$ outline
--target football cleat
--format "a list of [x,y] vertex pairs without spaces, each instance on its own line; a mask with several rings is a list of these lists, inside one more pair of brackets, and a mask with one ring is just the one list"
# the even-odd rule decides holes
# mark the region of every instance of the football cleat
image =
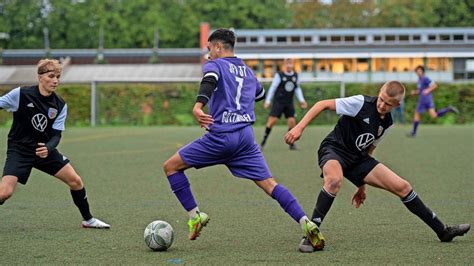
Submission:
[[190,232],[189,237],[190,240],[194,240],[200,235],[200,231],[206,226],[210,219],[208,215],[202,212],[197,212],[197,215],[192,219],[188,220],[189,232]]
[[449,106],[450,110],[451,111],[456,114],[459,114],[460,113],[458,109],[459,108],[457,108],[453,106]]
[[96,218],[91,218],[90,220],[86,221],[82,221],[81,225],[83,228],[87,228],[104,229],[110,229],[111,226],[108,224]]
[[294,144],[290,144],[289,147],[290,150],[298,150],[297,146]]
[[444,231],[440,234],[438,234],[438,236],[441,242],[451,242],[453,238],[457,236],[461,236],[468,232],[470,229],[470,224],[458,224],[460,225],[456,225],[446,226]]
[[312,247],[316,250],[321,250],[323,249],[325,244],[325,240],[319,229],[319,228],[314,222],[307,220],[304,225],[304,231],[306,239],[311,243]]
[[315,251],[315,249],[312,245],[310,241],[305,237],[303,237],[299,245],[299,251],[303,253],[311,253]]

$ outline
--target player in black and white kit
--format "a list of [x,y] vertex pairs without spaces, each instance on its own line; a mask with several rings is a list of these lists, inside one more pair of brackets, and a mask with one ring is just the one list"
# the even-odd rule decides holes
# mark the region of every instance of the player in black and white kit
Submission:
[[[284,60],[284,69],[286,70],[276,73],[275,75],[264,103],[264,108],[268,109],[273,98],[272,106],[266,125],[265,134],[260,146],[263,148],[271,131],[272,128],[276,123],[283,113],[287,120],[288,130],[291,130],[296,124],[294,102],[293,104],[294,95],[296,95],[302,109],[307,109],[307,104],[303,96],[302,90],[300,86],[298,75],[294,70],[294,66],[293,59],[288,58]],[[295,149],[295,145],[291,144],[289,149]]]
[[7,157],[0,186],[0,205],[12,196],[17,183],[26,184],[33,167],[58,178],[69,186],[74,203],[78,207],[83,219],[81,226],[87,228],[110,228],[110,225],[103,222],[91,215],[85,189],[81,178],[71,165],[69,159],[59,153],[56,148],[60,141],[61,133],[65,128],[65,122],[67,114],[67,105],[62,98],[56,95],[55,91],[58,86],[61,73],[61,66],[57,60],[45,59],[39,61],[37,71],[39,84],[34,86],[16,88],[0,98],[0,108],[13,113],[13,123],[8,136],[8,142]]
[[[464,235],[470,228],[470,224],[447,226],[425,205],[409,183],[371,156],[376,146],[382,139],[393,123],[390,113],[392,109],[398,106],[403,99],[405,92],[405,88],[400,82],[391,81],[384,84],[381,88],[378,97],[372,97],[360,95],[344,98],[325,100],[317,102],[294,128],[285,135],[285,140],[288,144],[292,144],[300,138],[305,127],[324,110],[332,110],[341,116],[334,129],[322,142],[318,151],[318,162],[322,170],[323,186],[319,194],[312,217],[313,221],[319,226],[328,212],[341,186],[344,176],[358,188],[352,197],[352,204],[357,208],[363,203],[366,197],[366,184],[386,190],[398,196],[408,209],[426,223],[437,235],[442,242],[450,242],[454,237]],[[299,246],[300,252],[312,252],[315,250],[304,237]]]

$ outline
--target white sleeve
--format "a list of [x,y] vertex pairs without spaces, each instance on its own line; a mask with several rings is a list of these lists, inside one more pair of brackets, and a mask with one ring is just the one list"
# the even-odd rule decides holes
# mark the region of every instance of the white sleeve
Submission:
[[7,110],[9,112],[14,112],[18,110],[20,98],[20,87],[14,89],[5,95],[1,96],[0,99],[0,107]]
[[386,134],[393,126],[392,124],[391,126],[390,126],[386,129],[384,131],[382,135],[372,143],[374,144],[372,145],[376,146],[382,141]]
[[361,109],[364,103],[364,96],[362,95],[356,95],[351,97],[341,98],[335,99],[336,105],[336,113],[339,115],[345,115],[353,117],[355,117],[357,114]]
[[299,102],[301,103],[305,101],[302,90],[300,86],[298,86],[295,90],[295,94]]
[[61,112],[56,119],[53,124],[52,127],[54,129],[62,131],[65,129],[65,123],[67,115],[67,104],[65,104]]
[[277,88],[279,85],[281,81],[280,75],[277,73],[276,73],[273,80],[271,85],[269,89],[266,97],[265,102],[266,103],[270,104],[273,97]]

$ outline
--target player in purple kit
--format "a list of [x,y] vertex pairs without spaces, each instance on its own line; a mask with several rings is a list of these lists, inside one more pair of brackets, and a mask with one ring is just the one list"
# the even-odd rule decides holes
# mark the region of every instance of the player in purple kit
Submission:
[[[203,66],[203,76],[196,102],[193,109],[193,113],[200,125],[208,131],[205,135],[183,147],[164,163],[164,170],[172,190],[189,215],[189,222],[190,240],[196,239],[202,229],[209,222],[209,216],[199,209],[191,191],[189,182],[183,171],[191,167],[200,168],[220,164],[225,164],[234,176],[252,180],[269,195],[279,202],[280,206],[300,225],[314,248],[322,248],[324,244],[324,239],[315,223],[309,220],[295,198],[286,188],[275,181],[258,146],[255,142],[252,126],[255,120],[254,111],[254,102],[265,99],[265,91],[256,78],[251,69],[240,59],[234,56],[235,35],[232,31],[225,29],[218,29],[211,34],[208,40],[209,56],[211,60]],[[202,109],[208,103],[209,114],[204,113]]]
[[421,118],[421,114],[428,110],[430,116],[434,119],[438,117],[441,117],[447,113],[450,112],[458,113],[459,111],[454,106],[449,106],[440,110],[436,112],[432,94],[433,91],[438,87],[437,84],[426,76],[425,75],[425,70],[423,66],[418,66],[414,69],[416,73],[419,78],[418,81],[417,90],[412,91],[411,95],[419,95],[418,101],[414,115],[413,120],[413,127],[411,132],[406,135],[412,138],[416,136],[418,126]]

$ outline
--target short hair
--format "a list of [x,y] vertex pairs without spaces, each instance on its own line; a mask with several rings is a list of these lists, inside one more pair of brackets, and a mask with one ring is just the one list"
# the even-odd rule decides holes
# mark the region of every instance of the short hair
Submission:
[[221,28],[216,30],[209,36],[208,40],[209,42],[213,42],[217,41],[222,43],[224,48],[224,49],[229,49],[233,50],[234,49],[235,41],[235,36],[234,32],[228,29]]
[[402,83],[398,81],[389,81],[385,83],[384,83],[382,87],[381,86],[381,91],[384,90],[386,94],[390,97],[394,97],[401,101],[404,99],[406,89]]
[[53,72],[58,75],[61,74],[62,68],[62,67],[58,60],[54,59],[43,59],[39,61],[37,65],[37,74],[40,75],[51,72]]
[[290,62],[294,63],[294,59],[292,58],[288,58],[290,57],[286,58],[285,58],[283,62],[285,63]]
[[422,65],[418,65],[415,69],[416,72],[418,69],[421,69],[423,73],[425,73],[425,69]]

